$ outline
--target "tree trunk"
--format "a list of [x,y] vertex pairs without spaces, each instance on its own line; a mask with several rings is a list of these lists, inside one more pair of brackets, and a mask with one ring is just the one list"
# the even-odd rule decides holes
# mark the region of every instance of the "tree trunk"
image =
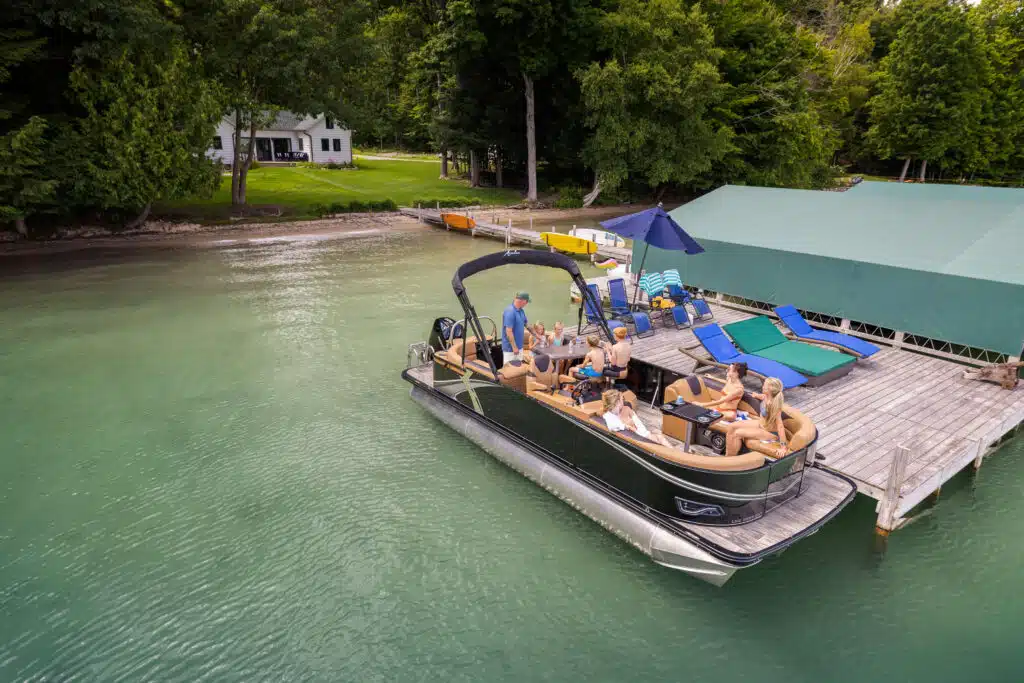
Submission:
[[601,183],[598,177],[595,174],[595,178],[592,190],[583,198],[583,208],[587,208],[593,204],[599,196],[601,192]]
[[440,179],[448,179],[449,175],[449,168],[448,149],[443,147],[441,149],[441,158]]
[[501,188],[503,187],[503,170],[501,153],[500,149],[495,149],[495,177],[496,187]]
[[17,216],[15,219],[15,224],[16,230],[21,237],[27,237],[27,228],[26,221],[24,216]]
[[238,200],[237,205],[245,205],[247,200],[246,196],[247,192],[247,175],[253,162],[255,151],[255,137],[257,126],[255,116],[253,116],[250,123],[250,135],[247,146],[247,151],[246,160],[242,163],[239,175],[238,196]]
[[535,100],[533,79],[524,72],[523,76],[525,85],[527,138],[527,169],[528,183],[527,202],[537,202],[537,185],[536,170],[537,166],[536,151]]
[[469,153],[470,159],[470,185],[475,188],[480,186],[480,168],[479,155],[475,149],[471,149]]
[[143,208],[137,217],[124,225],[125,230],[133,230],[138,228],[144,224],[150,214],[152,203],[148,202]]
[[920,169],[919,181],[923,183],[925,180],[926,174],[927,160],[923,158]]
[[906,157],[900,176],[899,182],[904,182],[911,162],[911,157]]
[[240,172],[240,156],[241,134],[241,127],[242,119],[240,110],[236,109],[234,132],[232,133],[233,145],[232,170],[232,180],[231,193],[232,205],[239,205],[238,195]]

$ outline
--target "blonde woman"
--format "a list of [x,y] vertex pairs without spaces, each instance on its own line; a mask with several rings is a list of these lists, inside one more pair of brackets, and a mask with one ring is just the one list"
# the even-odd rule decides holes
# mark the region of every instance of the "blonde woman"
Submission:
[[763,382],[762,393],[752,393],[753,396],[761,401],[760,420],[734,422],[728,425],[726,437],[726,455],[738,455],[745,438],[768,441],[778,441],[780,445],[779,454],[784,455],[788,453],[788,449],[783,421],[783,410],[784,400],[782,383],[778,378],[770,377]]
[[604,412],[602,417],[608,429],[614,432],[629,430],[644,438],[655,442],[667,447],[672,447],[671,443],[658,431],[648,429],[642,421],[630,407],[625,405],[622,393],[616,390],[608,390],[602,396]]

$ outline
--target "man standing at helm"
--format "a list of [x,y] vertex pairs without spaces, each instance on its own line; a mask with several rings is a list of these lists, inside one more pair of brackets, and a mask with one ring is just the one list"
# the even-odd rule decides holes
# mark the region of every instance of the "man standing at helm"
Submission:
[[530,301],[530,295],[526,292],[517,292],[513,301],[504,311],[502,321],[502,338],[503,364],[506,365],[514,361],[523,361],[523,352],[524,334],[527,323],[527,319],[524,308]]

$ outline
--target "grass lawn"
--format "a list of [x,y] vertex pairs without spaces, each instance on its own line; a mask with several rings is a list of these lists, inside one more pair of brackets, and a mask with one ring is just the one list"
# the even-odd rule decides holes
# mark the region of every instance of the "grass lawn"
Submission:
[[[247,184],[247,200],[251,207],[280,207],[283,216],[294,217],[315,216],[317,206],[355,201],[368,202],[392,199],[398,206],[413,206],[416,200],[426,201],[463,198],[487,205],[505,205],[520,202],[521,194],[514,189],[470,188],[465,180],[439,180],[439,165],[408,161],[387,161],[356,159],[357,170],[329,170],[307,166],[285,167],[263,167],[250,171]],[[157,212],[162,215],[202,219],[228,218],[231,214],[230,197],[230,175],[224,175],[219,189],[212,198],[179,201],[157,207]]]

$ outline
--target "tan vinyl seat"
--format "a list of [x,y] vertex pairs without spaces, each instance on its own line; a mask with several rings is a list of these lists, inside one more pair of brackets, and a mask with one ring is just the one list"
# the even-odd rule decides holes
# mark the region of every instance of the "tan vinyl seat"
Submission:
[[[679,397],[688,402],[705,402],[715,400],[721,396],[721,389],[724,383],[717,380],[692,375],[676,381],[665,388],[665,402],[673,402]],[[817,437],[817,430],[812,420],[802,412],[787,404],[783,407],[783,423],[790,453],[799,450],[810,444]],[[779,457],[779,446],[778,442],[766,443],[760,440],[746,439],[745,446],[751,450],[775,458]],[[737,407],[753,416],[758,416],[760,412],[760,403],[746,394]],[[720,421],[709,427],[714,431],[726,434],[729,425]],[[667,435],[682,440],[686,434],[677,435],[673,426],[666,424],[664,431]]]

